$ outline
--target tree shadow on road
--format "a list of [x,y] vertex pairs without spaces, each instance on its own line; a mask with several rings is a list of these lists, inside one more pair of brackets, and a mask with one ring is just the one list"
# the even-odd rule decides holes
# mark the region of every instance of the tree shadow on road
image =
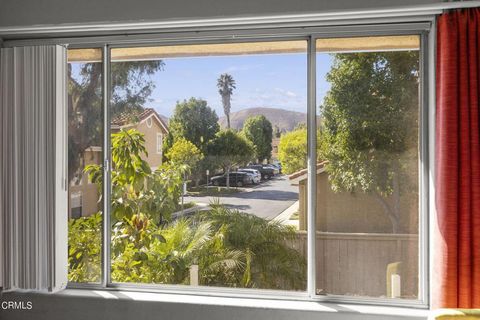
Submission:
[[271,190],[255,190],[251,192],[244,192],[233,194],[222,196],[222,198],[229,198],[250,199],[254,199],[271,200],[278,201],[298,200],[298,193],[289,191]]

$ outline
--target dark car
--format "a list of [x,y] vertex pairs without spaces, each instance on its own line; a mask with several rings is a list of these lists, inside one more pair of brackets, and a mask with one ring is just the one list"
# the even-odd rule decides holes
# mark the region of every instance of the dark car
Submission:
[[[252,176],[247,173],[243,172],[231,172],[230,174],[229,183],[230,181],[230,186],[235,186],[240,187],[251,184],[253,183]],[[215,176],[211,178],[211,183],[216,186],[226,186],[227,175],[225,174],[224,174],[219,176]]]
[[273,168],[259,164],[250,164],[252,165],[248,165],[246,168],[259,170],[258,171],[262,174],[262,179],[267,180],[274,176],[275,175],[275,171]]
[[272,165],[278,169],[280,174],[282,174],[282,167],[280,162],[276,162],[278,163],[270,164]]

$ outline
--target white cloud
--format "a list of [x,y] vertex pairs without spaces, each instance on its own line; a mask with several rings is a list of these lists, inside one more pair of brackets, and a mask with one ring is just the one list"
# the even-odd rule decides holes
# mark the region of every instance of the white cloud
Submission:
[[240,65],[233,65],[227,68],[220,72],[219,73],[219,74],[228,73],[241,72],[245,71],[249,71],[263,67],[263,64],[244,64]]
[[288,90],[287,90],[280,88],[276,87],[278,88],[274,88],[274,91],[283,96],[292,97],[297,97],[297,94],[295,92]]
[[257,107],[274,107],[297,111],[306,112],[306,97],[298,94],[291,90],[286,90],[279,88],[274,88],[269,90],[256,88],[250,92],[241,96],[236,96],[236,100],[232,102],[232,106],[235,112],[236,111],[246,108]]

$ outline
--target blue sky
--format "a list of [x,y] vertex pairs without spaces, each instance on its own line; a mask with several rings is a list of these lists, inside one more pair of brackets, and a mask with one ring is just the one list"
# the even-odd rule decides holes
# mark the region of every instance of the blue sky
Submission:
[[[232,112],[254,107],[268,107],[281,108],[294,111],[306,112],[307,90],[307,59],[306,54],[271,54],[267,55],[217,56],[212,57],[170,58],[164,60],[165,65],[163,70],[156,73],[152,78],[156,85],[151,97],[152,101],[148,102],[146,107],[153,107],[161,114],[170,117],[177,102],[191,97],[202,98],[216,111],[219,117],[223,115],[223,109],[216,85],[219,75],[226,72],[232,75],[236,82],[236,88],[232,97]],[[329,87],[325,79],[325,75],[331,67],[331,57],[326,54],[318,54],[317,63],[317,100],[319,105]],[[74,67],[74,74],[78,73],[78,69]]]

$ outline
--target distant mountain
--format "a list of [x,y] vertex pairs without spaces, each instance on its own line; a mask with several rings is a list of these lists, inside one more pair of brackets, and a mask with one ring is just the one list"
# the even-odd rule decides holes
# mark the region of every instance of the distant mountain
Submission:
[[[299,123],[306,123],[307,115],[305,113],[287,110],[279,108],[258,107],[254,108],[244,109],[230,114],[230,120],[232,129],[241,130],[246,119],[252,116],[263,115],[272,123],[272,127],[277,126],[279,127],[280,131],[284,132],[293,130]],[[227,125],[226,117],[222,116],[219,120],[220,126],[225,129]]]

